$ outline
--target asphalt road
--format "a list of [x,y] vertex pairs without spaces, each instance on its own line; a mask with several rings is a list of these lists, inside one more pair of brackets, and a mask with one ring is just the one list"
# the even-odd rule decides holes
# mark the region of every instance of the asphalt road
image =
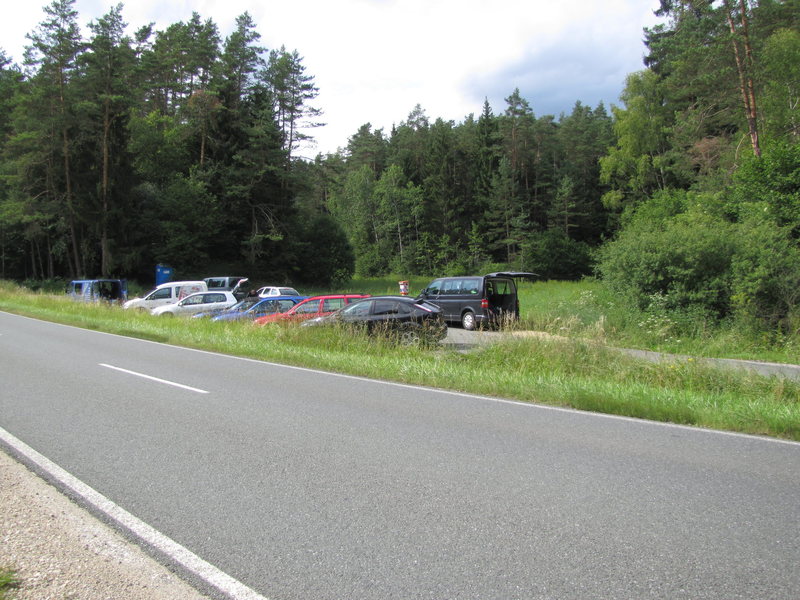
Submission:
[[671,426],[423,389],[227,357],[67,327],[0,313],[0,426],[112,502],[261,595],[273,599],[496,598],[798,598],[800,580],[800,444]]

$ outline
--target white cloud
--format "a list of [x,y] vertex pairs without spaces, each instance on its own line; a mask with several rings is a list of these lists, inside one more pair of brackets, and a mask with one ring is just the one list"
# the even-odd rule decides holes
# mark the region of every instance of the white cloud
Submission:
[[[313,132],[319,142],[317,150],[327,152],[343,146],[364,122],[385,130],[405,119],[417,103],[434,119],[438,117],[459,121],[470,113],[480,113],[484,97],[488,97],[496,114],[504,110],[502,99],[518,87],[537,113],[568,111],[577,99],[592,105],[601,99],[615,102],[627,73],[641,68],[642,28],[656,23],[653,13],[659,0],[575,0],[559,3],[522,0],[308,0],[291,3],[277,0],[186,0],[175,2],[140,0],[124,7],[123,14],[131,32],[152,21],[159,29],[178,21],[189,19],[193,11],[216,22],[223,37],[231,32],[237,16],[248,10],[256,24],[264,47],[298,50],[321,92],[316,102],[328,125]],[[41,7],[21,2],[13,18],[0,23],[1,46],[17,60],[21,60],[25,37],[44,17]],[[112,3],[98,0],[77,0],[75,5],[82,27],[108,10]]]

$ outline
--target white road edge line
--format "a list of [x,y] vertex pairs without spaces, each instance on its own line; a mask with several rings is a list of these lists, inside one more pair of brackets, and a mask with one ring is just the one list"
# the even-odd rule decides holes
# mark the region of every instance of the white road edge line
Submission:
[[180,388],[199,393],[206,394],[210,393],[208,391],[174,382],[173,382],[130,370],[103,363],[98,363],[100,366],[128,374],[144,378],[150,380]]
[[148,544],[164,554],[211,586],[236,600],[269,600],[199,557],[187,549],[128,512],[45,457],[0,426],[0,439],[63,485],[67,487],[92,506]]

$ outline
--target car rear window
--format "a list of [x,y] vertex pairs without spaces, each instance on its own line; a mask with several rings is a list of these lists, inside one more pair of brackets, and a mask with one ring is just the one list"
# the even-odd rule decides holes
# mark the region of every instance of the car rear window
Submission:
[[516,289],[513,280],[507,279],[492,279],[487,281],[486,287],[488,295],[507,295],[516,293]]

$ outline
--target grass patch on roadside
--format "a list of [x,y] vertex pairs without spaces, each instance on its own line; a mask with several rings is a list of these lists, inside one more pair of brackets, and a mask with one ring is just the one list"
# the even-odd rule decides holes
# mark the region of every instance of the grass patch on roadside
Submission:
[[18,589],[21,581],[18,579],[14,570],[6,567],[0,567],[0,600],[11,600],[13,597],[14,590]]
[[[573,338],[557,339],[510,337],[464,354],[448,348],[404,347],[380,337],[326,327],[269,326],[261,327],[239,322],[213,322],[203,319],[161,318],[112,306],[77,303],[61,297],[29,293],[9,284],[0,284],[0,310],[112,333],[274,362],[484,395],[641,418],[800,440],[800,383],[746,373],[712,368],[691,360],[669,363],[653,363],[636,359],[595,342]],[[586,315],[597,309],[590,306]]]
[[520,282],[519,289],[521,316],[520,327],[572,338],[591,340],[617,347],[632,348],[696,356],[755,360],[793,364],[800,362],[800,336],[751,331],[742,325],[732,322],[720,322],[689,312],[666,311],[660,308],[657,297],[649,310],[639,311],[623,303],[598,280],[588,279],[578,282],[549,281],[532,283]]

